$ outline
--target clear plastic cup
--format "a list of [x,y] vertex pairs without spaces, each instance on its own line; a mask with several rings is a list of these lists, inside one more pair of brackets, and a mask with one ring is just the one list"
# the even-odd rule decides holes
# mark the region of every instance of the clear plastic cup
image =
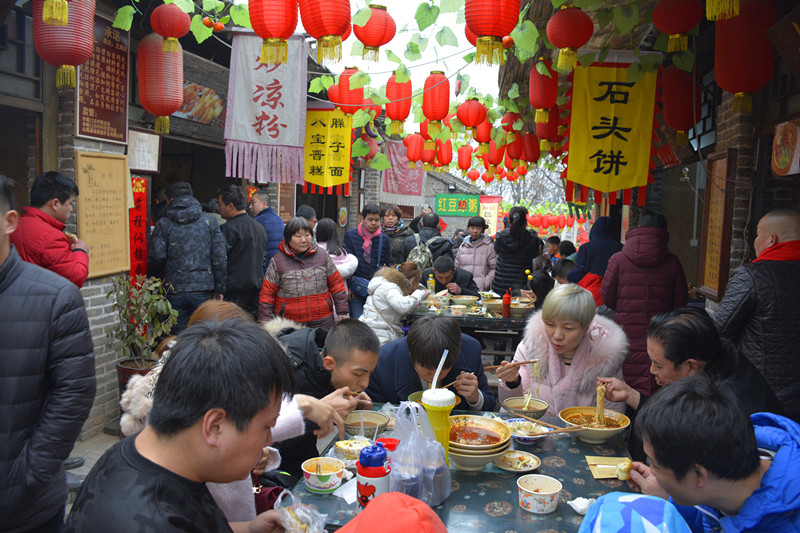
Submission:
[[449,417],[452,410],[456,403],[456,395],[451,391],[447,389],[430,389],[424,391],[421,399],[421,403],[425,409],[437,440],[441,443],[445,451],[446,460],[449,466],[449,446],[450,424]]

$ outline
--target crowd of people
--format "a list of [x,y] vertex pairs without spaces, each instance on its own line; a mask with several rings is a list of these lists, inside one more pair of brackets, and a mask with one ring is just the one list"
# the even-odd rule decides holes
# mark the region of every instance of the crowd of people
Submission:
[[[450,382],[464,410],[498,411],[504,398],[533,394],[547,402],[550,417],[566,407],[595,404],[597,387],[605,384],[606,406],[631,416],[632,489],[673,502],[659,508],[694,531],[795,530],[800,526],[800,483],[788,474],[800,462],[800,364],[794,354],[798,334],[791,310],[800,291],[800,214],[790,210],[770,211],[758,222],[755,261],[736,269],[715,314],[689,306],[685,274],[678,258],[669,252],[666,218],[656,211],[643,211],[622,244],[612,218],[599,217],[582,247],[552,235],[545,241],[528,229],[526,207],[510,208],[506,226],[492,239],[484,218],[474,216],[452,240],[442,236],[440,217],[428,211],[408,225],[399,206],[365,205],[359,223],[340,240],[336,223],[301,205],[286,223],[269,206],[269,195],[258,192],[248,200],[240,186],[228,186],[217,191],[221,225],[193,196],[190,184],[177,182],[164,190],[164,209],[150,236],[149,268],[163,278],[179,323],[158,348],[159,365],[146,376],[131,381],[122,399],[122,429],[128,436],[103,455],[82,486],[66,523],[67,531],[101,531],[113,522],[116,529],[281,531],[276,511],[256,512],[251,479],[289,487],[302,475],[300,464],[318,454],[317,439],[335,431],[344,436],[344,419],[351,411],[381,402],[398,403],[431,386]],[[92,404],[95,390],[92,338],[80,291],[88,273],[88,245],[63,231],[79,189],[61,173],[47,172],[34,180],[30,206],[17,213],[10,180],[0,177],[0,325],[18,332],[0,346],[3,393],[0,397],[3,484],[0,490],[0,531],[63,531],[66,460]],[[429,287],[455,295],[478,295],[479,291],[535,297],[535,311],[529,318],[512,362],[537,361],[536,370],[503,361],[498,369],[498,398],[490,386],[482,363],[482,344],[462,331],[456,318],[428,314],[404,329],[402,319],[430,295]],[[438,383],[431,383],[443,353],[447,352]],[[587,516],[586,525],[603,521],[596,509]],[[610,494],[597,505],[624,505]]]

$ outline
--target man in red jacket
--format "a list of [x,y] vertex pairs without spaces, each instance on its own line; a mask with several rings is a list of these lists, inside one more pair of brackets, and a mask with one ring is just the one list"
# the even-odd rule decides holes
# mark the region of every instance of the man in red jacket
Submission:
[[80,288],[88,278],[88,245],[75,236],[64,233],[65,224],[73,211],[75,199],[78,195],[78,187],[72,179],[59,172],[51,171],[37,176],[30,191],[30,207],[24,208],[15,232],[11,234],[11,241],[22,259],[52,271],[69,280]]

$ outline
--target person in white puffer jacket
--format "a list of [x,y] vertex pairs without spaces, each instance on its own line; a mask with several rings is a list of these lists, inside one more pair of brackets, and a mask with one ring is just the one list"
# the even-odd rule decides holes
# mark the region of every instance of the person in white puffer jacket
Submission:
[[382,345],[404,336],[401,324],[402,316],[413,311],[428,294],[428,291],[419,287],[421,271],[416,263],[410,262],[405,262],[393,267],[385,267],[377,272],[368,285],[368,294],[363,314],[359,319],[373,329]]

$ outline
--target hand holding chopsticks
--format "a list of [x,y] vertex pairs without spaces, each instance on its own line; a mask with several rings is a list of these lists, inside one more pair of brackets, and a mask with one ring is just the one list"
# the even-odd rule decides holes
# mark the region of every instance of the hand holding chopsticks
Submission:
[[509,367],[515,367],[532,364],[537,360],[532,360],[530,361],[524,361],[513,363],[507,365],[503,365],[489,366],[484,368],[484,371],[492,371],[501,368],[502,366]]

